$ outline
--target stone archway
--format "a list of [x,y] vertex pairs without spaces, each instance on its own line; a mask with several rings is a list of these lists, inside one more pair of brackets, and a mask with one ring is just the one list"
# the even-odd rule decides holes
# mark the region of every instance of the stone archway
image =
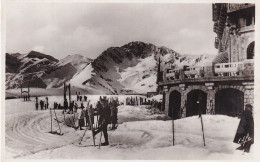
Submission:
[[247,59],[254,59],[254,52],[255,42],[254,41],[252,42],[248,45],[247,52]]
[[175,90],[174,90],[170,93],[169,100],[169,107],[168,114],[171,118],[175,120],[176,119],[180,119],[181,117],[181,93]]
[[197,115],[199,114],[199,108],[201,109],[201,113],[204,114],[206,114],[207,104],[207,93],[201,90],[195,89],[196,90],[192,90],[187,94],[187,98],[186,113],[186,117]]
[[217,114],[221,114],[231,116],[238,116],[243,112],[244,102],[244,93],[241,91],[237,89],[231,88],[225,88],[227,89],[222,89],[218,91],[215,95],[215,113]]

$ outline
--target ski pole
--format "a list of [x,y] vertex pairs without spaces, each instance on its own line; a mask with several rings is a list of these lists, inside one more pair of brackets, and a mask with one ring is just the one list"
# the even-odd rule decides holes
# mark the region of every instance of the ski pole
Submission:
[[55,110],[54,108],[54,112],[56,119],[60,132],[61,135],[61,130],[58,120]]
[[87,128],[86,128],[82,137],[79,143],[81,146],[81,143],[84,137],[87,130]]
[[102,129],[100,137],[99,145],[99,149],[100,149],[101,141],[103,128],[103,123],[101,129],[102,127]]

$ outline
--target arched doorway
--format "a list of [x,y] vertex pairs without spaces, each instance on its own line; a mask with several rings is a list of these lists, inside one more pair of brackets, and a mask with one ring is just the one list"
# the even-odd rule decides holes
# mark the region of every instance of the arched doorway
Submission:
[[181,114],[180,110],[181,104],[181,93],[175,90],[171,92],[169,99],[169,109],[168,114],[171,118],[175,120],[176,119],[177,119],[181,118]]
[[255,42],[253,42],[249,44],[247,50],[247,59],[254,59],[254,50]]
[[201,90],[193,90],[189,92],[187,96],[187,100],[186,115],[187,117],[197,115],[199,114],[199,107],[201,110],[201,114],[206,114],[207,97],[207,93],[206,93]]
[[221,114],[231,116],[237,116],[243,112],[244,98],[244,93],[236,89],[228,88],[229,89],[224,89],[217,92],[215,96],[215,110],[216,114]]

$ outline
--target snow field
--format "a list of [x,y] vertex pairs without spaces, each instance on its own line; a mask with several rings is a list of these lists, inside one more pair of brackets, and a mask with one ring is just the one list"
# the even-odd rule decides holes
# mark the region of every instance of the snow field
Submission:
[[[203,115],[204,128],[205,132],[206,145],[204,148],[203,143],[200,119],[196,116],[180,119],[174,121],[175,133],[175,146],[172,146],[172,121],[168,120],[164,121],[155,119],[163,118],[164,114],[156,114],[150,109],[144,106],[126,106],[122,105],[118,107],[119,127],[114,131],[108,131],[110,146],[101,147],[101,149],[93,146],[91,131],[87,130],[81,146],[79,142],[85,130],[75,130],[60,122],[60,124],[63,135],[50,134],[50,110],[35,110],[35,101],[25,102],[20,99],[14,99],[12,100],[6,100],[6,135],[5,139],[6,145],[6,158],[39,159],[102,159],[106,160],[110,159],[119,160],[129,159],[138,160],[147,160],[151,159],[166,160],[182,160],[209,159],[213,160],[226,159],[252,159],[254,153],[244,154],[241,151],[235,150],[239,145],[232,142],[240,119],[221,115]],[[53,96],[49,98],[50,107],[52,107],[52,103],[58,100],[61,104],[63,96]],[[93,104],[99,99],[99,95],[87,96]],[[63,115],[61,110],[57,110],[56,112],[60,121],[63,121]],[[57,122],[53,119],[53,130],[59,132]],[[100,133],[96,135],[96,144],[99,145]],[[130,96],[118,96],[120,101]],[[72,115],[65,114],[66,119]],[[253,146],[251,152],[255,151]],[[40,100],[46,97],[39,97]],[[116,96],[106,96],[110,98]],[[71,98],[75,99],[75,95]]]

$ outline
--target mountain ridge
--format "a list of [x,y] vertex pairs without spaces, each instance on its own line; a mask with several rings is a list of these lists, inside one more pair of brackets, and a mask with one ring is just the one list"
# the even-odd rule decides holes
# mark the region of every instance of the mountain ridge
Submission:
[[[34,51],[30,52],[28,55],[15,54],[17,61],[22,63],[20,66],[13,69],[9,68],[14,64],[9,59],[5,60],[9,63],[6,66],[7,73],[6,89],[15,88],[19,88],[21,85],[19,78],[34,78],[33,81],[25,80],[34,86],[36,81],[40,83],[40,88],[58,88],[62,86],[64,82],[70,83],[72,87],[77,87],[85,90],[91,94],[114,94],[145,93],[148,91],[155,91],[157,87],[156,81],[157,75],[158,62],[160,57],[162,62],[161,67],[162,70],[169,67],[173,67],[180,68],[184,65],[194,66],[199,64],[201,62],[207,62],[208,56],[202,55],[193,58],[186,55],[185,56],[169,48],[163,46],[159,47],[152,44],[139,41],[132,41],[120,47],[111,47],[102,52],[96,59],[90,59],[78,54],[69,55],[60,60],[48,55]],[[5,56],[10,57],[8,52]]]

